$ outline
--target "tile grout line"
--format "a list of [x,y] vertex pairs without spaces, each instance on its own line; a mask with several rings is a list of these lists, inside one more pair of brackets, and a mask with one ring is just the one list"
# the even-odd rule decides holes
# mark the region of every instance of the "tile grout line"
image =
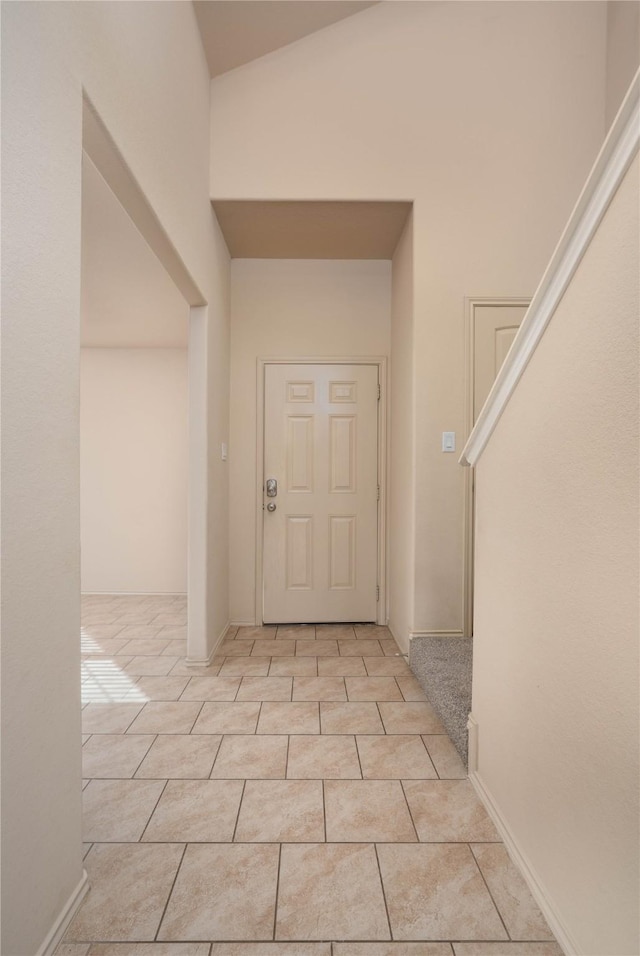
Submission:
[[143,838],[148,828],[152,818],[168,786],[169,779],[166,779],[152,810],[142,831],[137,841],[126,841],[134,843],[141,844],[143,843]]
[[380,883],[385,909],[389,931],[389,938],[392,942],[394,939],[389,912],[389,910],[382,875],[377,845],[374,841],[373,846],[377,864]]
[[246,788],[247,781],[248,780],[244,779],[240,799],[238,806],[238,810],[236,815],[236,819],[233,831],[230,842],[231,844],[235,844],[237,831],[241,810]]
[[418,833],[416,824],[406,792],[404,785],[404,781],[401,779],[399,779],[402,791],[412,824],[416,837],[416,841],[419,845],[423,843]]
[[[495,900],[492,892],[488,884],[481,867],[473,851],[471,841],[465,841],[470,853],[472,860],[478,871],[505,931],[508,941],[512,941],[512,938],[501,912]],[[477,843],[481,841],[473,841]]]
[[276,879],[276,888],[274,906],[274,916],[272,937],[274,942],[276,941],[277,920],[278,912],[278,902],[279,892],[280,874],[283,843],[279,843],[277,878]]
[[179,874],[184,861],[188,844],[185,842],[178,866],[177,866],[175,875],[170,888],[154,937],[154,941],[158,942],[158,935],[162,926],[170,900],[174,890],[177,880]]

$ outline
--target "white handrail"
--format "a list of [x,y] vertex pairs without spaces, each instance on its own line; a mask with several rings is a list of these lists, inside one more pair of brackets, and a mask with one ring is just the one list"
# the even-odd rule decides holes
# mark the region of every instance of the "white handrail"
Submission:
[[636,74],[602,147],[548,266],[539,284],[510,350],[465,445],[459,463],[468,466],[475,466],[498,422],[595,233],[598,226],[640,145],[640,69]]

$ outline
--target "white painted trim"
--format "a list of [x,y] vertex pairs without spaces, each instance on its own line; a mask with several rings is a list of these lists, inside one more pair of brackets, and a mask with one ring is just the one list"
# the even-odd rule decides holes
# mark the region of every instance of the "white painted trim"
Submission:
[[409,641],[420,638],[436,637],[459,638],[465,636],[463,629],[430,629],[428,630],[411,630],[409,633]]
[[[467,440],[474,426],[475,362],[476,318],[476,309],[484,307],[506,308],[521,307],[527,308],[531,301],[530,297],[520,296],[511,297],[495,296],[472,296],[465,298],[464,318],[465,326],[465,404],[464,435]],[[464,636],[472,637],[473,632],[473,585],[474,573],[473,560],[474,524],[474,473],[470,468],[464,472],[463,493],[463,600],[462,615]]]
[[209,446],[207,400],[208,392],[208,311],[206,307],[190,307],[189,320],[188,361],[188,519],[187,574],[187,654],[194,658],[204,659],[208,652],[208,570],[209,562],[207,533],[210,489],[208,454]]
[[472,771],[470,766],[469,779],[497,829],[511,859],[521,874],[563,951],[568,956],[577,956],[582,952],[578,944],[565,924],[549,892],[526,854],[519,845],[498,805],[482,780],[477,770]]
[[483,451],[575,272],[598,226],[640,145],[640,70],[633,81],[593,167],[550,262],[534,295],[525,318],[459,459],[462,465],[475,465]]
[[467,724],[468,738],[468,774],[476,773],[478,766],[479,729],[479,726],[472,713],[469,713]]
[[36,956],[53,956],[56,949],[90,887],[87,872],[83,869],[81,879],[71,894],[48,934],[38,950]]
[[215,641],[213,646],[206,658],[196,659],[185,658],[185,664],[190,667],[197,668],[209,667],[219,647],[224,640],[228,633],[230,628],[236,626],[228,622],[224,627]]
[[81,597],[99,596],[114,597],[187,597],[187,592],[129,592],[111,591],[85,591],[81,592]]
[[301,357],[258,357],[257,362],[256,394],[257,398],[256,456],[256,536],[255,625],[263,624],[263,519],[264,449],[264,387],[266,366],[282,364],[345,365],[372,365],[378,367],[378,379],[381,389],[378,418],[378,479],[380,486],[380,498],[378,502],[378,536],[377,579],[380,590],[377,608],[377,623],[384,626],[387,622],[387,588],[386,565],[387,539],[387,500],[388,456],[387,452],[389,391],[388,386],[388,360],[386,356],[361,356],[341,357],[305,356]]

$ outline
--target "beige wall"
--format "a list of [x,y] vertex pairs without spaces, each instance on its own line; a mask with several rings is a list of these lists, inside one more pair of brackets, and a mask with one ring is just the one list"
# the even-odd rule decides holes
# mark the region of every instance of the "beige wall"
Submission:
[[535,288],[604,136],[605,6],[600,3],[383,3],[212,82],[211,195],[221,199],[414,199],[414,324],[413,328],[415,443],[414,494],[415,536],[411,630],[461,633],[463,618],[463,477],[455,456],[441,453],[441,431],[456,430],[460,442],[464,425],[464,296],[528,296]]
[[614,199],[476,468],[476,625],[474,643],[473,712],[479,726],[479,776],[543,890],[576,954],[638,954],[638,845],[638,325],[639,225],[638,164],[637,159]]
[[81,483],[81,583],[83,592],[132,593],[186,592],[187,575],[188,384],[187,379],[187,354],[185,349],[148,349],[84,348],[81,354],[80,439]]
[[229,458],[230,476],[230,615],[233,622],[253,622],[255,618],[256,485],[257,481],[256,443],[256,402],[257,358],[273,357],[384,356],[389,354],[391,309],[391,262],[375,260],[237,260],[232,261],[231,405]]
[[408,643],[413,615],[414,583],[413,579],[414,531],[414,366],[413,343],[413,285],[414,271],[413,248],[413,218],[411,213],[396,249],[392,265],[392,303],[390,393],[390,456],[389,465],[390,485],[388,498],[389,509],[388,548],[389,625],[404,652],[408,652]]
[[[2,883],[2,952],[16,956],[36,952],[63,912],[82,877],[80,806],[80,630],[79,358],[82,95],[86,91],[181,258],[208,303],[207,334],[201,338],[209,356],[210,379],[208,419],[213,444],[225,437],[228,404],[226,279],[228,257],[208,203],[209,76],[191,3],[22,3],[2,5],[2,217],[3,221],[2,344],[3,513],[2,612],[2,849]],[[208,623],[210,640],[227,621],[226,576],[220,571],[227,549],[226,472],[211,463],[212,494],[205,520],[209,536]]]
[[606,128],[609,128],[619,108],[629,86],[640,64],[640,2],[636,0],[608,0],[607,5],[606,104]]

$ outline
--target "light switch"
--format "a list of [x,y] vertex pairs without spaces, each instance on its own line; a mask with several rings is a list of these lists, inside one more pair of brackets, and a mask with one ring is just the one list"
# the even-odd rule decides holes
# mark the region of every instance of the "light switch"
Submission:
[[456,437],[455,432],[442,432],[442,452],[455,452],[456,442]]
[[223,442],[222,444],[221,442],[221,458],[222,462],[227,460],[228,451],[227,447],[227,443]]

